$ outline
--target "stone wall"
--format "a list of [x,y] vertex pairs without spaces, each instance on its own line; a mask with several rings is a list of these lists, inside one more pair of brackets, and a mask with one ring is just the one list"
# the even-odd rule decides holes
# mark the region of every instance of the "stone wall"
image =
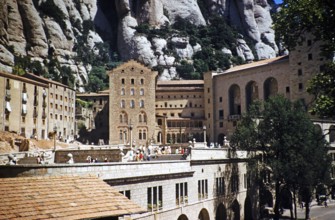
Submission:
[[121,161],[120,149],[104,149],[102,150],[57,150],[56,152],[55,159],[55,163],[65,163],[69,160],[68,154],[72,153],[75,164],[76,163],[86,163],[87,161],[88,156],[89,156],[93,159],[97,160],[99,162],[104,162],[106,158],[108,163],[109,162],[117,162]]

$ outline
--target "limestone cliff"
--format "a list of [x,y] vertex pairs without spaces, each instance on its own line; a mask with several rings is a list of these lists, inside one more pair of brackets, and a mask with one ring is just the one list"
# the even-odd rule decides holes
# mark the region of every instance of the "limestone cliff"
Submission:
[[[81,51],[90,51],[94,54],[99,54],[98,44],[104,42],[110,44],[110,54],[117,52],[122,60],[136,59],[152,67],[159,66],[163,68],[161,79],[170,79],[178,76],[176,68],[183,59],[192,64],[193,55],[202,49],[202,45],[198,42],[190,42],[191,36],[182,35],[175,32],[166,37],[148,37],[148,35],[139,33],[137,29],[140,25],[148,24],[151,29],[158,29],[168,26],[172,26],[179,18],[197,26],[210,26],[210,17],[216,15],[223,17],[230,25],[235,27],[239,33],[233,48],[221,47],[222,53],[230,55],[235,54],[248,63],[256,58],[264,59],[276,56],[278,51],[274,37],[274,32],[271,27],[272,23],[270,12],[270,6],[266,0],[147,0],[13,0],[1,0],[0,5],[0,69],[11,72],[15,64],[15,56],[28,56],[34,61],[39,61],[43,66],[51,60],[56,60],[59,64],[70,68],[76,79],[76,84],[80,88],[87,83],[92,64],[80,59],[84,56]],[[247,45],[245,38],[252,39]]]

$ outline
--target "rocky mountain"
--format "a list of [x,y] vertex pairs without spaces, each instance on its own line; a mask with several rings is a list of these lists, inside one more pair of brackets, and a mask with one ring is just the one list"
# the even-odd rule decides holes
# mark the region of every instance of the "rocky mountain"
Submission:
[[[242,62],[250,62],[256,59],[263,59],[275,57],[278,53],[274,32],[272,28],[271,7],[267,0],[98,0],[1,0],[0,5],[0,69],[7,71],[17,71],[17,64],[20,57],[29,57],[30,62],[40,64],[42,69],[47,69],[62,78],[62,66],[70,69],[78,89],[83,91],[83,85],[87,84],[90,71],[100,57],[103,62],[109,62],[103,53],[107,51],[110,57],[116,55],[121,60],[135,59],[159,70],[161,79],[170,79],[182,77],[178,70],[186,70],[180,67],[192,67],[190,71],[200,71],[207,68],[212,69],[217,67],[223,69],[238,63],[236,57]],[[217,60],[215,65],[202,67],[207,61],[201,60],[207,50],[212,51],[208,54],[227,58],[228,63],[224,65]],[[233,29],[235,39],[227,38]],[[229,28],[221,27],[222,21],[226,22]]]

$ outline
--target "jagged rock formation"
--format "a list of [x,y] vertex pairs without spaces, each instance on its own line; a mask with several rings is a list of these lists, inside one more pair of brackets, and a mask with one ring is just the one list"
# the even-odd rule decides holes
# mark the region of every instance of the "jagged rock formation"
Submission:
[[[14,64],[14,55],[30,56],[34,60],[44,63],[52,58],[57,60],[62,66],[70,67],[76,77],[79,86],[87,83],[90,64],[80,62],[77,57],[76,45],[79,37],[84,37],[84,44],[89,48],[93,49],[97,43],[107,41],[112,44],[112,49],[117,50],[122,60],[136,59],[152,67],[159,65],[165,67],[161,75],[161,79],[170,79],[176,77],[176,67],[180,59],[192,62],[192,55],[203,48],[198,44],[192,46],[188,37],[175,35],[167,38],[149,38],[145,35],[137,33],[136,29],[139,25],[147,23],[153,28],[159,28],[165,25],[173,25],[178,18],[186,20],[195,25],[210,25],[205,15],[201,10],[196,0],[120,0],[114,1],[102,0],[2,0],[0,4],[0,68],[10,72]],[[274,32],[271,27],[272,23],[269,3],[265,0],[201,0],[209,15],[219,15],[225,17],[231,25],[236,27],[242,36],[248,36],[251,40],[256,52],[255,55],[243,38],[236,39],[236,51],[232,51],[226,48],[222,48],[222,53],[229,54],[235,53],[248,63],[256,58],[264,59],[276,56],[278,51],[274,36]],[[176,54],[167,53],[169,44]],[[94,22],[95,29],[88,27],[89,21]]]

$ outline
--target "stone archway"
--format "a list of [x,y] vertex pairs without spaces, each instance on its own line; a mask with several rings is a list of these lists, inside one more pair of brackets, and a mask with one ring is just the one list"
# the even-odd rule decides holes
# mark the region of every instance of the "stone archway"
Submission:
[[235,199],[231,205],[232,212],[233,216],[232,215],[232,220],[240,220],[240,206],[239,202]]
[[184,214],[183,214],[179,216],[177,220],[188,220],[188,217]]
[[241,108],[240,91],[240,87],[238,85],[234,84],[229,89],[229,114],[232,115],[240,115],[241,113]]
[[224,206],[221,202],[218,207],[217,207],[215,220],[227,220],[227,211],[225,206]]
[[245,200],[244,207],[244,219],[247,220],[253,220],[253,214],[252,207],[252,203],[250,198],[249,195],[248,195]]
[[264,100],[270,99],[269,98],[269,97],[277,95],[278,91],[278,83],[276,79],[272,77],[271,77],[267,79],[266,79],[264,83]]
[[258,86],[256,82],[254,81],[250,81],[246,86],[245,90],[246,100],[246,109],[248,110],[250,105],[256,100],[259,98],[258,90]]
[[200,212],[198,216],[198,220],[209,220],[210,219],[208,211],[204,208],[200,211]]

